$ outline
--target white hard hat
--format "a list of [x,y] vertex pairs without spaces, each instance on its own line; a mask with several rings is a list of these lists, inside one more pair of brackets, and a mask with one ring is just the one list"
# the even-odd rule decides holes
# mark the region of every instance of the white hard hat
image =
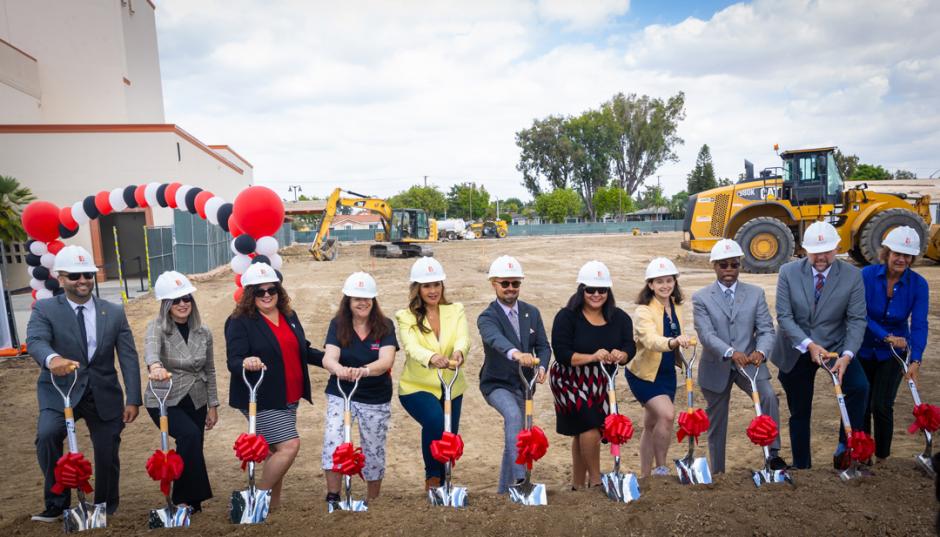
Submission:
[[278,283],[279,279],[275,270],[269,265],[262,262],[251,264],[242,275],[241,282],[243,286],[256,285],[266,283]]
[[520,263],[514,258],[507,255],[499,257],[492,262],[489,271],[488,278],[524,278],[524,274]]
[[429,283],[433,282],[444,281],[446,278],[442,265],[437,260],[432,257],[421,257],[412,265],[410,276],[410,281],[417,283]]
[[345,296],[360,298],[374,298],[378,295],[376,282],[372,276],[365,272],[355,272],[348,277],[345,282],[342,291]]
[[70,245],[62,248],[55,256],[52,270],[70,273],[84,273],[91,272],[96,273],[98,270],[94,263],[92,255],[88,251],[81,247],[76,245]]
[[645,279],[650,280],[660,277],[672,275],[674,276],[678,276],[679,272],[672,261],[664,257],[660,257],[652,260],[646,268]]
[[893,229],[887,234],[882,242],[882,246],[889,248],[892,251],[901,254],[916,256],[921,254],[921,241],[920,237],[914,229],[908,226],[901,226]]
[[168,271],[161,274],[156,281],[154,285],[154,290],[156,299],[161,300],[174,299],[191,294],[197,290],[191,283],[186,276],[176,271]]
[[827,222],[815,222],[805,229],[802,246],[810,254],[829,252],[836,249],[839,246],[840,238],[837,231],[832,225]]
[[592,287],[612,287],[612,281],[610,272],[606,265],[599,261],[593,260],[586,263],[580,268],[577,279],[577,283]]
[[710,256],[710,262],[733,258],[743,257],[744,254],[740,246],[733,239],[721,239],[712,248]]

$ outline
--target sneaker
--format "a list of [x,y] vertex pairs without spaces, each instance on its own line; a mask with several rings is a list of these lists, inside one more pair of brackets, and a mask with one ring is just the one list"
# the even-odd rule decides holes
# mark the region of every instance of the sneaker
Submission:
[[669,468],[665,466],[658,466],[652,470],[651,475],[654,476],[669,476],[670,472]]
[[47,508],[46,510],[38,514],[32,515],[31,520],[34,521],[50,523],[58,521],[62,516],[63,510],[55,508]]
[[777,471],[784,470],[788,469],[788,465],[782,457],[778,456],[772,456],[768,461],[769,466],[772,471]]

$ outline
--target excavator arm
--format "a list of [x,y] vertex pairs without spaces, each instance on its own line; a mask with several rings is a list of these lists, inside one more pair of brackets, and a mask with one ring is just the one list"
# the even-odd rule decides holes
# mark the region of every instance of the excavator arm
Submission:
[[335,259],[336,253],[335,240],[328,238],[331,224],[335,217],[338,207],[343,206],[366,210],[378,214],[381,218],[384,234],[384,241],[389,239],[391,231],[391,225],[392,209],[385,200],[364,195],[336,188],[328,198],[316,237],[309,250],[317,261],[329,261]]

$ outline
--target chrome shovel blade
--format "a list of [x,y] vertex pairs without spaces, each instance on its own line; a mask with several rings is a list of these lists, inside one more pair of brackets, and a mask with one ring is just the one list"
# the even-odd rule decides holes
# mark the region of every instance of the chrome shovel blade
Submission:
[[349,500],[351,501],[342,500],[344,501],[328,502],[328,512],[332,513],[338,511],[364,512],[368,510],[368,506],[364,500]]
[[151,529],[185,527],[190,527],[190,520],[191,508],[183,506],[175,506],[171,507],[167,506],[162,508],[156,509],[150,511],[148,527]]
[[917,465],[928,477],[932,478],[936,478],[936,472],[933,466],[931,458],[928,457],[923,454],[921,454],[914,457]]
[[784,470],[775,470],[764,469],[752,471],[752,480],[758,488],[764,484],[788,483],[792,486],[795,486],[791,476]]
[[466,487],[450,486],[449,489],[445,486],[431,488],[428,492],[431,505],[440,506],[446,506],[458,508],[462,508],[467,506],[467,491]]
[[712,484],[712,476],[706,458],[702,457],[692,459],[688,458],[676,459],[675,464],[679,481],[683,484]]
[[874,474],[871,471],[857,464],[854,464],[847,469],[839,473],[839,477],[843,482],[847,482],[853,479],[859,478],[870,477]]
[[65,510],[63,514],[65,532],[70,533],[94,529],[107,527],[107,515],[105,502],[93,505],[84,501],[80,501],[78,506]]
[[611,472],[602,475],[602,484],[605,492],[610,499],[619,502],[627,503],[636,500],[640,497],[640,492],[637,479],[635,475],[631,473],[624,474],[622,473]]
[[509,493],[511,501],[522,505],[535,506],[547,505],[547,494],[545,485],[528,482],[517,485],[509,486]]
[[232,523],[239,524],[256,524],[264,522],[267,517],[269,511],[271,495],[270,490],[252,489],[240,491],[233,491],[230,501],[230,519]]

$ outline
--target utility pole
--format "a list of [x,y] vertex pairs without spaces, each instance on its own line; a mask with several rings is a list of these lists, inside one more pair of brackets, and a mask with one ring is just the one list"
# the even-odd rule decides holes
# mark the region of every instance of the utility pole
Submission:
[[424,187],[427,188],[427,177],[429,176],[425,175],[424,176]]
[[475,188],[475,183],[469,182],[470,189],[469,196],[469,220],[473,222],[473,207],[472,203],[473,192]]
[[293,192],[294,198],[294,202],[298,202],[298,195],[297,193],[302,191],[302,187],[299,185],[290,185],[289,190]]

